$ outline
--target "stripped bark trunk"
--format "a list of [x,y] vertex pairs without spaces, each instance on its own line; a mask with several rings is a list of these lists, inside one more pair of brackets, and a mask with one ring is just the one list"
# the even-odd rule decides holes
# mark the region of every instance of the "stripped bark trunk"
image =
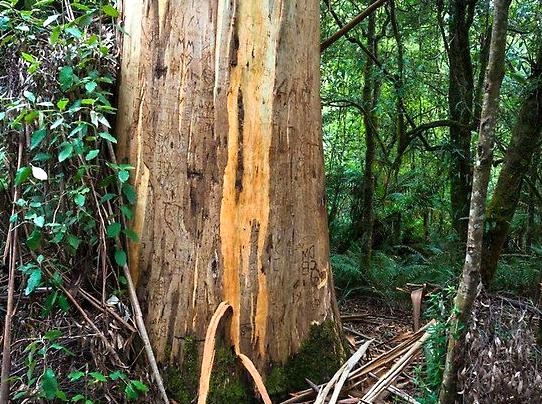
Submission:
[[493,154],[495,125],[498,111],[500,90],[504,72],[504,66],[508,12],[511,0],[496,0],[494,4],[493,24],[490,48],[490,53],[484,88],[485,87],[479,132],[477,155],[474,170],[468,229],[467,245],[462,277],[454,302],[454,307],[450,324],[446,362],[439,399],[440,404],[451,404],[456,401],[458,372],[461,367],[463,358],[462,353],[465,335],[473,306],[480,283],[480,269],[482,257],[482,252],[485,204]]
[[134,183],[138,198],[132,225],[142,242],[129,244],[130,266],[145,313],[146,324],[159,363],[183,364],[185,336],[202,342],[212,313],[222,300],[233,307],[228,343],[251,359],[264,376],[269,370],[269,363],[281,363],[297,352],[314,322],[338,321],[330,267],[324,187],[319,88],[319,8],[317,2],[292,1],[256,2],[249,0],[195,2],[184,0],[138,0],[124,3],[125,25],[118,112],[119,154],[135,167]]
[[481,274],[484,285],[488,286],[494,276],[499,258],[513,217],[520,197],[525,176],[528,172],[533,154],[537,151],[542,135],[542,47],[541,45],[527,87],[532,89],[523,102],[521,106],[504,161],[493,196],[487,210],[487,231],[484,237],[484,248],[482,260]]
[[449,63],[449,85],[448,92],[449,114],[450,119],[459,123],[459,126],[450,126],[451,163],[450,172],[450,191],[452,218],[452,224],[460,240],[465,241],[467,237],[467,230],[471,184],[471,132],[470,127],[473,116],[473,90],[474,82],[472,61],[470,51],[469,31],[473,21],[474,11],[476,0],[451,0],[449,10],[449,43],[447,47]]

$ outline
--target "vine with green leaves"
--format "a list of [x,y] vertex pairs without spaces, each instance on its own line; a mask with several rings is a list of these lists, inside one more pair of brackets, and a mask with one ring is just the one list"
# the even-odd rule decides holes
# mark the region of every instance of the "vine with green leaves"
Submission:
[[[9,276],[7,289],[6,324],[12,322],[13,331],[3,339],[14,350],[10,353],[12,369],[21,363],[25,370],[8,379],[2,374],[2,389],[10,388],[12,399],[43,399],[91,403],[104,397],[134,399],[148,391],[146,384],[128,374],[126,363],[129,355],[121,356],[118,351],[130,347],[135,331],[126,292],[126,279],[119,269],[126,265],[127,257],[119,238],[137,241],[137,235],[125,224],[132,219],[135,191],[129,182],[131,165],[116,162],[113,103],[118,54],[116,37],[120,28],[116,24],[118,12],[115,6],[105,0],[67,1],[12,1],[0,1],[0,47],[4,56],[0,62],[0,158],[3,162],[0,171],[0,200],[2,229],[6,229],[0,247]],[[70,344],[86,346],[79,358],[68,348]],[[45,325],[36,330],[34,323]],[[29,305],[20,305],[20,301],[29,301]],[[76,321],[66,321],[71,315]]]

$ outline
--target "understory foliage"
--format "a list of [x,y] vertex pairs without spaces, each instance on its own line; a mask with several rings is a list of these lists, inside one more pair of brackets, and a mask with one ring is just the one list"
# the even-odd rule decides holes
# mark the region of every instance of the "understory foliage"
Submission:
[[[11,366],[14,376],[11,381],[11,395],[14,400],[42,399],[91,403],[103,399],[135,399],[149,389],[141,380],[132,377],[126,365],[135,331],[125,289],[126,280],[120,269],[126,262],[126,255],[119,240],[127,236],[137,241],[137,237],[124,223],[132,217],[131,205],[135,202],[135,193],[128,181],[132,166],[116,163],[112,147],[116,141],[113,126],[115,111],[113,94],[117,69],[116,26],[117,11],[114,4],[97,0],[75,1],[12,1],[0,1],[0,159],[0,191],[1,249],[6,266],[13,267],[18,308],[13,319]],[[15,251],[14,260],[6,259],[7,251]],[[1,294],[6,294],[7,286],[2,279]]]
[[[449,55],[454,21],[472,18],[472,25],[464,31],[471,43],[461,45],[472,71],[464,71],[464,77],[472,76],[472,105],[469,141],[465,146],[470,152],[469,168],[472,176],[489,41],[492,23],[493,3],[488,0],[419,2],[396,0],[376,9],[372,23],[368,17],[322,54],[322,81],[323,131],[328,213],[334,278],[342,299],[356,293],[375,294],[389,300],[391,296],[402,302],[409,297],[402,290],[409,284],[426,284],[444,291],[431,297],[429,313],[440,322],[426,350],[426,362],[420,372],[419,384],[426,402],[436,402],[446,352],[447,320],[450,314],[450,300],[458,283],[466,247],[454,225],[453,196],[452,185],[460,175],[454,168],[465,150],[458,148],[445,121],[451,119],[450,88],[452,81]],[[519,200],[489,292],[538,300],[540,285],[541,220],[542,214],[540,145],[538,144],[528,173],[520,191]],[[536,84],[528,80],[536,68],[537,53],[541,37],[542,11],[541,2],[512,1],[506,51],[506,72],[502,87],[493,164],[489,187],[490,200],[497,183],[522,104]],[[322,20],[322,38],[327,38],[363,11],[367,4],[348,0],[323,0],[321,4]],[[371,189],[373,225],[372,232],[372,258],[369,266],[363,260],[363,236],[360,232],[360,221]],[[455,6],[473,5],[472,15],[453,15]],[[368,82],[374,89],[369,100],[363,96]],[[366,129],[369,116],[377,117],[371,129]],[[373,137],[370,144],[367,139],[368,132]]]

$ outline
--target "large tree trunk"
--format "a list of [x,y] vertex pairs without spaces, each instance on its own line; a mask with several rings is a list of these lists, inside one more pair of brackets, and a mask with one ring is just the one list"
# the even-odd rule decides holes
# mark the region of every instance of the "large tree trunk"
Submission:
[[529,80],[528,88],[532,88],[526,99],[522,103],[505,158],[493,196],[487,210],[487,231],[484,237],[484,249],[481,268],[482,280],[488,286],[495,273],[498,261],[513,217],[520,197],[523,180],[529,169],[533,154],[537,151],[542,135],[542,47],[540,47],[535,65]]
[[469,211],[469,203],[471,187],[471,132],[470,128],[473,118],[473,70],[470,50],[469,31],[473,21],[474,11],[476,0],[450,0],[449,13],[449,35],[450,39],[447,47],[449,63],[449,85],[448,92],[449,114],[450,119],[459,123],[459,125],[450,126],[451,164],[450,171],[450,192],[453,227],[462,241],[466,240]]
[[495,0],[493,24],[488,65],[484,87],[485,89],[481,114],[476,162],[474,168],[472,191],[468,228],[468,238],[462,276],[455,299],[450,323],[446,361],[439,399],[439,404],[452,404],[456,402],[458,373],[462,365],[464,337],[467,331],[472,309],[480,282],[480,269],[482,258],[482,252],[485,204],[493,156],[494,134],[498,110],[500,90],[504,72],[504,65],[509,7],[511,0]]
[[129,245],[129,263],[146,311],[146,323],[159,362],[182,364],[186,337],[202,341],[212,313],[222,300],[234,306],[228,336],[235,349],[250,357],[265,376],[271,363],[285,363],[308,337],[312,324],[330,321],[336,334],[339,328],[330,266],[323,172],[319,86],[319,7],[317,2],[287,1],[218,0],[195,2],[184,0],[141,0],[125,2],[125,28],[118,112],[119,153],[132,163],[138,198],[133,226],[142,242]]

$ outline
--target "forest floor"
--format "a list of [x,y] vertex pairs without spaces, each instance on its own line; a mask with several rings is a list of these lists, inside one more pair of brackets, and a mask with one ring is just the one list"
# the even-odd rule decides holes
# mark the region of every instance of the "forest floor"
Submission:
[[[365,296],[356,296],[341,303],[340,308],[343,327],[346,337],[351,345],[357,346],[363,341],[375,339],[367,356],[368,360],[388,352],[399,344],[403,336],[410,335],[414,330],[414,315],[411,307],[407,304],[399,306],[396,301],[385,301],[380,298],[373,298]],[[416,382],[417,373],[424,360],[422,350],[410,363],[399,376],[393,385],[397,387],[408,397],[416,397],[419,393],[419,388]],[[380,397],[380,402],[397,402],[399,396],[387,390]],[[370,377],[359,387],[358,392],[365,390],[378,380],[374,377]],[[388,369],[384,367],[374,372],[374,376],[382,376]]]
[[[420,328],[429,321],[430,308],[430,297],[422,298],[414,292],[411,303],[405,289],[405,299],[397,300],[365,296],[351,297],[340,302],[342,324],[353,355],[366,341],[373,340],[366,354],[354,367],[352,373],[366,373],[362,376],[348,377],[342,391],[340,403],[363,403],[363,397],[382,380],[387,379],[386,388],[382,389],[377,399],[368,400],[375,403],[399,402],[418,403],[435,403],[442,369],[441,356],[445,351],[446,341],[443,324],[436,325],[423,349],[417,349],[414,355],[405,354],[405,350],[424,338],[415,334],[416,322]],[[537,342],[537,334],[542,312],[529,299],[512,296],[482,294],[475,305],[465,347],[465,355],[468,359],[460,372],[460,386],[466,402],[492,403],[499,402],[539,402],[542,392],[542,351]],[[385,378],[404,357],[407,365],[395,373],[396,377],[392,380]],[[311,399],[295,400],[295,396],[289,403],[311,403]],[[406,344],[407,348],[396,356],[397,349]],[[374,369],[362,370],[375,364]],[[414,307],[419,308],[421,313],[417,313]]]
[[[12,388],[15,395],[19,394],[19,402],[30,402],[39,391],[40,383],[49,367],[56,376],[52,381],[57,389],[64,392],[70,397],[77,392],[83,392],[90,397],[112,402],[124,402],[124,389],[131,379],[142,380],[152,387],[152,381],[146,368],[129,362],[122,366],[126,381],[113,380],[111,370],[119,366],[98,338],[100,332],[115,344],[114,348],[121,352],[129,348],[134,334],[102,312],[86,306],[87,315],[92,319],[92,326],[74,311],[43,317],[43,306],[35,299],[22,296],[17,299],[17,320],[13,323]],[[410,348],[415,346],[426,333],[422,330],[414,334],[414,320],[418,317],[412,308],[418,304],[410,301],[409,291],[399,291],[403,298],[389,299],[367,295],[352,295],[339,301],[342,323],[350,348],[350,357],[368,341],[372,340],[365,355],[355,363],[352,370],[358,376],[346,379],[339,404],[356,403],[388,373],[404,357],[407,365],[399,370],[396,378],[385,384],[374,403],[400,402],[419,403],[434,403],[435,389],[431,390],[431,378],[437,382],[433,387],[438,387],[438,374],[432,373],[441,366],[440,360],[446,340],[438,335],[439,329],[435,327],[437,337],[415,351],[416,355],[407,355]],[[536,333],[542,313],[529,299],[498,295],[482,295],[479,299],[473,312],[473,321],[468,334],[466,350],[469,359],[460,374],[466,402],[494,403],[499,402],[537,402],[542,395],[542,351],[536,343]],[[288,403],[313,403],[316,396],[317,387],[308,382],[306,391],[293,394]],[[420,304],[419,326],[423,327],[431,318],[431,297],[426,296]],[[515,397],[518,401],[506,401],[504,397]],[[142,354],[134,352],[136,358]]]

